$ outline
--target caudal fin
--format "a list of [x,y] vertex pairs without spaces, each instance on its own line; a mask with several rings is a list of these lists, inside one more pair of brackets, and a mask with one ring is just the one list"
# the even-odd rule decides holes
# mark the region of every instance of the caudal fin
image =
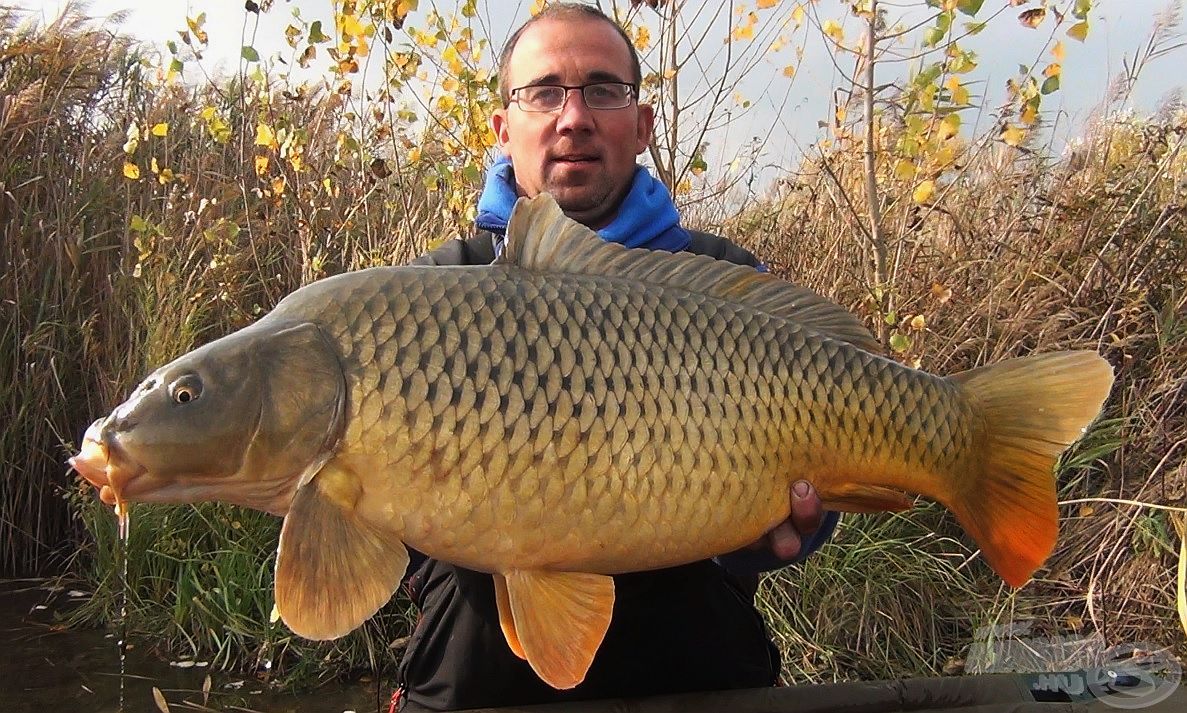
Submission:
[[1058,529],[1058,512],[1053,465],[1061,453],[1082,435],[1099,413],[1114,380],[1111,365],[1097,354],[1086,351],[1070,351],[1025,357],[952,375],[951,380],[960,385],[982,420],[985,436],[980,472],[949,505],[964,528],[976,540],[990,566],[1012,587],[1023,585],[1053,551]]

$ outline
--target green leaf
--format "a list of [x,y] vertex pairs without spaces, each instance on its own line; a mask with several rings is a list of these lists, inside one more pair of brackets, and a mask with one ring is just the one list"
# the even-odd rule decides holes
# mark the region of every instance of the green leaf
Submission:
[[911,345],[911,341],[910,338],[902,334],[896,333],[890,337],[890,346],[893,351],[900,353],[908,351]]
[[241,50],[241,55],[243,59],[249,62],[258,62],[260,59],[258,53],[254,47],[250,46],[243,46]]
[[982,32],[988,24],[982,20],[977,22],[968,22],[964,23],[964,30],[970,35],[976,35]]
[[1091,0],[1076,0],[1073,10],[1073,14],[1077,19],[1086,20],[1092,4]]
[[147,231],[148,225],[145,219],[138,214],[133,214],[131,218],[129,227],[132,231],[140,233]]
[[958,0],[957,7],[960,12],[969,16],[975,16],[981,9],[984,0]]
[[318,20],[312,23],[309,32],[309,41],[312,43],[323,43],[329,41],[330,38],[323,34],[322,27],[322,21]]
[[1050,94],[1056,91],[1060,88],[1060,78],[1058,75],[1049,77],[1045,80],[1041,86],[1041,93],[1044,95]]
[[182,61],[178,59],[174,58],[170,64],[170,70],[177,73],[181,73],[184,69],[184,65]]
[[943,40],[946,32],[937,27],[928,27],[923,34],[923,45],[926,47],[933,47]]

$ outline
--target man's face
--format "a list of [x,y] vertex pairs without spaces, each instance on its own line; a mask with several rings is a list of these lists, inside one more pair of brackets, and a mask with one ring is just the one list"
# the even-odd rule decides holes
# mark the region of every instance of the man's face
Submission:
[[[635,157],[647,149],[654,122],[653,108],[633,102],[623,109],[591,110],[585,104],[580,92],[572,91],[561,110],[539,113],[522,111],[515,102],[495,113],[491,123],[501,145],[512,161],[518,192],[529,198],[543,192],[550,193],[569,217],[596,229],[610,223],[631,184],[635,169]],[[595,18],[560,18],[538,21],[522,34],[512,54],[508,68],[509,90],[532,84],[582,85],[602,81],[633,82],[629,50],[612,26]]]

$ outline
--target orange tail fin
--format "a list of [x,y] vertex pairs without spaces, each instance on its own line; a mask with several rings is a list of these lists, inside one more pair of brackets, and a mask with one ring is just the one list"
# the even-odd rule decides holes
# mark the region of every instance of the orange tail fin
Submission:
[[1012,587],[1023,585],[1053,551],[1058,529],[1058,513],[1053,465],[1061,453],[1083,433],[1099,413],[1113,382],[1112,367],[1094,352],[1071,351],[1025,357],[952,375],[982,417],[986,435],[985,450],[980,456],[982,472],[958,491],[953,502],[947,504],[977,543],[991,567]]

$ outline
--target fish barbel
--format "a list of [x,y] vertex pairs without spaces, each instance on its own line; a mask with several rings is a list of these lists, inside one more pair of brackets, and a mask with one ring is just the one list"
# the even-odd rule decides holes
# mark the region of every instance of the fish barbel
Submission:
[[699,256],[624,249],[567,219],[549,196],[517,204],[502,257],[489,267],[379,267],[329,278],[296,291],[258,322],[156,369],[113,414],[92,424],[73,465],[109,503],[226,501],[284,516],[275,575],[277,609],[292,631],[311,639],[338,638],[361,624],[392,596],[408,564],[406,544],[433,557],[493,575],[501,624],[510,647],[552,686],[568,689],[582,680],[610,622],[616,573],[673,566],[729,552],[754,541],[790,514],[789,485],[799,477],[813,482],[826,508],[862,512],[906,509],[918,493],[948,507],[1007,584],[1021,586],[1050,554],[1058,533],[1053,461],[1095,419],[1112,385],[1112,368],[1092,352],[1065,352],[1021,358],[941,378],[875,355],[879,347],[856,317],[815,294],[754,270]]

